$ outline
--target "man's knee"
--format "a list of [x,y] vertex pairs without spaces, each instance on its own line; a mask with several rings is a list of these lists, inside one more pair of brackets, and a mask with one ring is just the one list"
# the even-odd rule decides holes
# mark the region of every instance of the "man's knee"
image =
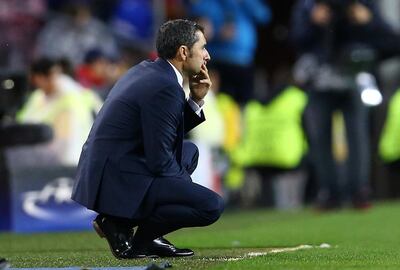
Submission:
[[183,165],[186,169],[189,174],[192,174],[196,168],[198,163],[199,151],[197,147],[194,143],[188,141],[184,141],[183,144],[183,157],[182,161]]
[[225,204],[224,200],[220,195],[216,194],[215,199],[214,205],[213,216],[213,222],[214,222],[219,219],[219,218],[224,210],[225,206]]
[[204,223],[203,226],[209,225],[217,221],[221,215],[224,210],[225,204],[223,198],[219,195],[215,193],[214,192],[215,195],[211,198],[208,201],[207,207],[201,211]]

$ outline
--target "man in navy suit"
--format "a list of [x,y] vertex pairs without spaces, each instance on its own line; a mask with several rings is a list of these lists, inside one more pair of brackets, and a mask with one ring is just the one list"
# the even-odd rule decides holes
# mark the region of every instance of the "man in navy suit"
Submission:
[[[118,258],[127,258],[192,256],[194,251],[187,249],[179,249],[162,237],[171,232],[184,227],[206,226],[216,221],[220,216],[224,207],[223,199],[212,191],[193,182],[190,175],[197,166],[198,150],[194,144],[183,141],[184,134],[205,120],[202,110],[203,100],[211,85],[206,64],[210,60],[202,27],[195,23],[187,20],[175,20],[164,23],[159,29],[156,42],[159,58],[153,62],[145,60],[132,68],[115,84],[96,119],[82,152],[78,168],[77,179],[71,199],[99,213],[93,224],[95,229],[100,236],[106,238],[114,255]],[[184,75],[189,79],[190,95],[186,100],[182,85]]]

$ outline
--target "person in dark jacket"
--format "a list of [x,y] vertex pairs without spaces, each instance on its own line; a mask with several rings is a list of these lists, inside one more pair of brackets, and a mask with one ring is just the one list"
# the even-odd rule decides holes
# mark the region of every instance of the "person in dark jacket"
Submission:
[[[394,32],[382,19],[373,1],[365,0],[298,0],[293,10],[292,19],[292,38],[299,54],[299,59],[295,66],[294,77],[305,89],[309,90],[309,106],[306,113],[306,120],[310,138],[311,155],[319,184],[318,207],[323,210],[338,208],[349,196],[354,207],[358,209],[369,208],[369,192],[370,152],[368,130],[368,109],[361,99],[360,88],[356,82],[362,72],[373,73],[376,61],[384,57],[388,57],[398,52],[399,44],[398,37]],[[347,185],[344,189],[340,186],[339,175],[332,149],[332,113],[337,110],[341,111],[345,122],[348,151],[345,179]]]
[[[159,29],[156,44],[159,58],[154,61],[144,61],[130,69],[115,85],[111,91],[93,126],[87,141],[83,148],[78,168],[77,179],[72,198],[79,203],[99,213],[94,222],[94,227],[100,236],[107,238],[113,254],[119,258],[129,258],[187,256],[194,255],[191,249],[179,249],[162,237],[171,232],[184,227],[205,226],[213,223],[220,217],[224,206],[223,200],[218,194],[193,182],[190,175],[197,167],[198,151],[195,145],[183,140],[184,134],[205,120],[202,110],[203,99],[211,85],[206,64],[210,60],[202,27],[195,23],[187,20],[175,20],[164,23]],[[183,76],[188,76],[190,88],[190,97],[186,100],[182,86]],[[133,235],[132,231],[133,227],[137,227]]]

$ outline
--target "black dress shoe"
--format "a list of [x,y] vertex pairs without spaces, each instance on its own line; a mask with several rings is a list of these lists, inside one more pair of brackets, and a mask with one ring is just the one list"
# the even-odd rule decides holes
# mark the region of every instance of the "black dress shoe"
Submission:
[[133,250],[131,244],[132,232],[131,228],[127,227],[124,225],[119,224],[110,218],[106,217],[102,215],[98,215],[93,222],[93,226],[98,235],[102,238],[106,238],[109,245],[112,253],[116,258],[121,259],[126,259],[145,258],[147,254],[144,254],[140,251]]
[[164,257],[176,257],[193,256],[194,254],[193,250],[187,249],[181,249],[176,247],[171,243],[169,241],[162,237],[161,237],[152,241],[146,248],[146,254],[151,257],[153,256]]

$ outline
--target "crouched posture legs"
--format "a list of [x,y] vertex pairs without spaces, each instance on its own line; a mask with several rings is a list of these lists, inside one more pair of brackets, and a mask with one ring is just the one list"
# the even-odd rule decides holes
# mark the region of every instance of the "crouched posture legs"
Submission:
[[[194,252],[189,249],[181,249],[177,248],[162,236],[181,228],[188,227],[206,226],[215,222],[220,216],[224,207],[223,199],[216,193],[206,188],[195,183],[179,179],[169,178],[164,178],[156,178],[149,189],[143,202],[145,206],[145,210],[141,218],[135,220],[131,220],[108,216],[103,215],[99,215],[94,222],[94,226],[99,235],[107,238],[114,256],[118,258],[166,257],[185,256],[192,256]],[[198,155],[197,148],[192,144],[184,144],[183,165],[189,173],[193,172],[197,164],[197,159]],[[136,232],[133,234],[133,226],[137,226]]]

